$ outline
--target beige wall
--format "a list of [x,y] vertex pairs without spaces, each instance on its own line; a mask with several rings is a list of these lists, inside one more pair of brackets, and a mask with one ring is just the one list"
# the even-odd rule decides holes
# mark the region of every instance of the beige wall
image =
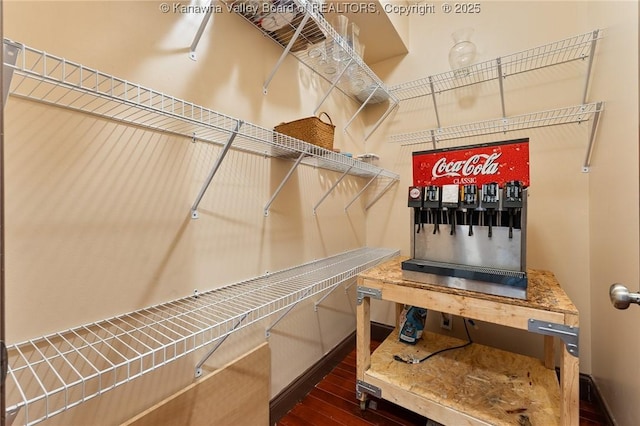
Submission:
[[[312,215],[312,207],[341,174],[301,165],[271,207],[268,218],[262,213],[265,205],[293,163],[231,150],[199,206],[200,219],[190,220],[190,208],[221,147],[154,132],[10,96],[6,110],[6,217],[7,337],[11,344],[192,294],[194,288],[203,291],[363,246],[366,242],[364,199],[343,210],[367,181],[348,176]],[[261,86],[283,51],[236,15],[217,14],[198,45],[198,62],[189,59],[188,50],[201,19],[177,13],[160,14],[158,2],[24,2],[5,2],[4,11],[5,37],[264,127],[310,115],[328,87],[288,56],[264,96]],[[278,393],[355,329],[353,286],[350,293],[335,291],[314,311],[312,303],[303,303],[273,329],[270,340],[273,370],[270,395]],[[193,368],[205,351],[199,351],[167,369],[142,378],[48,421],[52,424],[119,423],[193,382]],[[271,319],[229,338],[207,365],[219,366],[263,342]],[[323,104],[340,130],[358,107],[340,95],[332,96]],[[347,133],[337,130],[335,146],[349,152],[362,152],[362,121],[358,117]]]
[[635,367],[640,357],[640,342],[634,336],[640,335],[640,308],[634,305],[624,312],[611,307],[608,296],[609,285],[616,282],[624,283],[631,291],[637,291],[640,280],[638,227],[639,223],[637,206],[639,202],[638,145],[639,114],[638,109],[638,2],[613,3],[599,2],[589,4],[589,20],[607,28],[598,57],[597,70],[592,87],[593,94],[606,100],[607,104],[599,131],[599,142],[594,151],[593,167],[590,179],[590,212],[591,260],[590,264],[592,320],[593,329],[592,364],[593,376],[618,425],[635,425],[640,417],[640,408],[637,403],[640,392],[640,371]]
[[[387,143],[390,134],[436,127],[430,98],[403,103],[365,144],[361,138],[365,124],[357,119],[347,135],[337,130],[335,146],[351,152],[375,152],[381,156],[380,165],[401,174],[401,181],[365,214],[362,202],[343,213],[343,208],[364,182],[348,178],[313,216],[310,209],[338,175],[302,166],[277,200],[267,218],[261,212],[290,164],[231,151],[202,202],[200,220],[189,220],[189,209],[220,148],[130,127],[10,97],[6,110],[7,328],[9,343],[34,337],[200,291],[364,245],[396,247],[409,254],[409,215],[405,193],[411,179],[410,152],[430,146],[403,147]],[[474,26],[479,62],[606,26],[608,36],[599,45],[588,101],[607,101],[590,174],[581,173],[590,128],[575,124],[463,141],[468,143],[527,137],[531,138],[531,175],[528,266],[552,270],[580,311],[581,371],[594,375],[619,424],[634,424],[639,379],[628,373],[640,350],[623,339],[637,331],[637,311],[614,312],[605,297],[612,280],[637,288],[638,241],[637,62],[629,51],[637,53],[637,7],[636,3],[540,2],[482,2],[482,14],[466,16],[440,14],[409,18],[409,54],[374,65],[386,83],[394,84],[446,71],[451,32],[465,26]],[[4,36],[265,127],[310,114],[326,87],[289,57],[264,96],[261,87],[281,51],[237,16],[217,15],[199,45],[197,63],[188,59],[188,49],[200,18],[158,12],[158,2],[4,2]],[[316,312],[305,302],[280,324],[270,338],[273,368],[271,395],[275,395],[354,329],[353,295],[337,291]],[[199,353],[50,420],[49,424],[78,424],[89,418],[108,424],[120,422],[190,383]],[[506,79],[506,108],[509,115],[581,103],[585,63],[574,63]],[[437,97],[442,126],[500,116],[497,85],[492,83]],[[541,337],[481,323],[475,339],[525,353],[541,354]],[[219,366],[264,340],[265,323],[233,335],[209,363]],[[340,130],[356,106],[333,95],[325,105]],[[619,196],[599,201],[612,179],[629,181],[633,202]],[[390,306],[375,305],[374,319],[390,323]],[[381,110],[373,107],[365,116],[366,126],[374,122]],[[614,225],[613,233],[603,233],[605,221]],[[461,334],[461,323],[455,323],[453,334]],[[144,389],[144,398],[131,398]]]

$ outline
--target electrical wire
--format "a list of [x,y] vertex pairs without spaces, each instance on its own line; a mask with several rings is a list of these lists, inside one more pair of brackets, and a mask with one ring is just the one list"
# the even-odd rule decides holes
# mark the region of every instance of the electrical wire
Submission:
[[464,348],[472,344],[473,342],[470,335],[467,324],[467,320],[463,318],[466,333],[468,341],[464,344],[448,348],[444,348],[430,354],[423,358],[419,359],[412,358],[408,360],[398,355],[397,354],[393,356],[394,360],[405,363],[410,364],[416,364],[421,363],[435,356],[444,352]]

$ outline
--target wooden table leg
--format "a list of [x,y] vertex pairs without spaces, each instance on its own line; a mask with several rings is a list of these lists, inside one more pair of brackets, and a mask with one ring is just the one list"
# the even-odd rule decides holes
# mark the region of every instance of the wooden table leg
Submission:
[[548,335],[544,335],[544,364],[546,368],[551,369],[555,369],[555,350],[554,343],[555,337]]
[[[370,297],[364,297],[361,303],[356,306],[356,333],[357,379],[364,381],[364,372],[370,367],[371,361],[370,345],[371,339],[370,312]],[[360,396],[360,401],[366,401],[366,394],[362,393]]]
[[561,424],[567,426],[579,426],[579,358],[571,354],[567,351],[566,346],[563,346],[562,355],[560,376],[561,394]]
[[395,316],[395,325],[399,332],[400,328],[400,318],[405,305],[402,303],[395,303],[395,311],[396,309]]

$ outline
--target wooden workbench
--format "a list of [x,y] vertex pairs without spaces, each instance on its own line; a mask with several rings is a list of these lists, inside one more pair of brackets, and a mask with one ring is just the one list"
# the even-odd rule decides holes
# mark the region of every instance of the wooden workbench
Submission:
[[[579,425],[578,312],[551,272],[528,270],[527,300],[515,299],[404,280],[400,264],[405,258],[396,258],[360,274],[358,278],[357,333],[357,364],[358,396],[363,403],[370,393],[408,408],[444,425],[548,425],[552,424]],[[411,364],[395,361],[393,355],[410,356],[421,358],[440,349],[460,345],[465,341],[427,331],[416,346],[399,343],[396,330],[371,355],[370,350],[370,297],[396,302],[398,314],[404,304],[423,307],[427,309],[544,334],[544,361],[474,343],[462,349],[444,352],[420,364]],[[562,340],[560,384],[556,378],[553,345],[555,339]]]

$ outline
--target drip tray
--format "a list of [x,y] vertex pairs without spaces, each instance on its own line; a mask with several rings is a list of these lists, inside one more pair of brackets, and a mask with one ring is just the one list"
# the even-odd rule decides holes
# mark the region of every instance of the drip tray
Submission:
[[416,259],[412,259],[402,262],[403,279],[424,283],[439,285],[466,290],[501,296],[523,299],[527,299],[527,276],[524,272],[457,264],[438,262]]

